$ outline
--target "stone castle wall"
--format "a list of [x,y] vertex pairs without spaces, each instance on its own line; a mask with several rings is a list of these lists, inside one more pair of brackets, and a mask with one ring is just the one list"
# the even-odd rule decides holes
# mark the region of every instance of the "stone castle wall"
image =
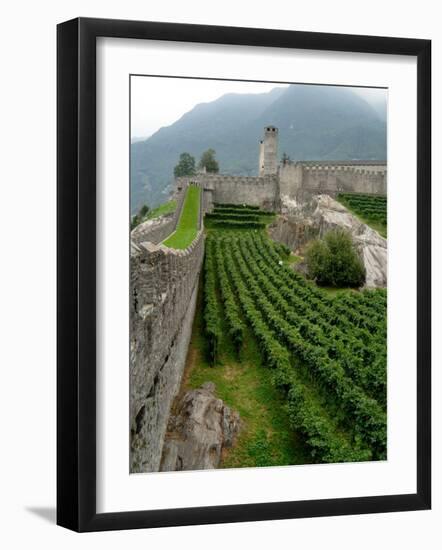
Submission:
[[219,174],[212,174],[206,173],[188,177],[181,177],[176,179],[176,185],[178,190],[186,187],[191,181],[201,186],[203,190],[203,198],[204,212],[210,211],[215,203],[249,204],[259,206],[264,209],[274,211],[279,207],[279,181],[277,175],[254,176],[238,176]]
[[[139,234],[137,239],[132,238],[130,266],[131,285],[130,306],[130,411],[131,427],[130,449],[131,473],[159,471],[164,438],[172,402],[179,389],[190,339],[198,289],[198,284],[204,253],[204,236],[202,226],[202,203],[200,213],[200,229],[193,243],[185,250],[170,249],[161,244],[141,240],[143,236],[148,238],[149,232]],[[174,218],[175,226],[179,217],[184,196],[184,191]],[[149,235],[157,237],[159,232],[155,231]],[[170,232],[160,237],[162,241]],[[165,226],[172,227],[167,220]]]
[[159,471],[163,443],[172,401],[178,391],[185,363],[196,303],[199,276],[204,252],[204,236],[201,230],[192,245],[184,251],[168,249],[164,246],[148,243],[133,245],[131,257],[131,361],[130,384],[131,452],[131,472]]
[[278,209],[279,205],[279,187],[277,175],[265,175],[256,177],[250,176],[221,176],[213,178],[214,191],[213,194],[213,202],[218,203],[248,204],[259,206],[265,210],[274,211]]
[[344,164],[346,163],[323,162],[319,163],[307,162],[286,163],[280,166],[279,174],[281,194],[293,199],[304,200],[310,195],[323,194],[334,196],[340,192],[347,192],[377,194],[385,195],[387,191],[387,171],[385,163],[366,162]]
[[282,196],[301,201],[307,200],[314,195],[325,194],[335,197],[339,192],[347,192],[377,194],[385,195],[387,191],[387,170],[386,163],[372,161],[348,162],[328,162],[300,161],[280,164],[277,174],[261,176],[234,176],[230,175],[201,173],[194,176],[177,178],[176,183],[178,192],[182,191],[192,181],[203,188],[203,212],[211,211],[214,203],[249,204],[259,206],[266,210],[279,211]]

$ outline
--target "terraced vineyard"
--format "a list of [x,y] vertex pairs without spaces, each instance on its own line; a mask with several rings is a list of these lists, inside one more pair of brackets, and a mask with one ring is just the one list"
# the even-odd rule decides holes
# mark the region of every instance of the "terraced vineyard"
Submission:
[[[333,462],[383,460],[386,455],[386,292],[382,290],[344,293],[331,297],[287,266],[287,249],[269,239],[262,229],[248,227],[250,223],[264,223],[267,215],[252,207],[218,206],[209,219],[204,272],[203,301],[204,330],[209,360],[215,370],[219,367],[219,343],[224,338],[229,338],[240,362],[250,334],[257,343],[263,366],[269,369],[271,382],[281,395],[293,434],[300,438],[311,462]],[[211,224],[228,220],[231,224]]]
[[254,206],[245,205],[241,206],[226,204],[216,204],[213,212],[206,214],[205,219],[205,225],[207,228],[220,229],[262,229],[276,216],[273,212],[265,212]]
[[383,196],[351,193],[341,193],[336,197],[340,202],[359,217],[366,223],[376,229],[386,238],[387,232],[387,197]]

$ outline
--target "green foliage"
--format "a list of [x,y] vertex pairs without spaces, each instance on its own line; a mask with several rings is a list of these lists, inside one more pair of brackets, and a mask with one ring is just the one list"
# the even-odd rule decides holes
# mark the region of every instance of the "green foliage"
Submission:
[[[311,406],[306,393],[298,383],[296,376],[296,370],[291,367],[291,353],[270,328],[268,324],[270,317],[265,317],[255,301],[260,291],[258,284],[254,284],[253,280],[247,272],[245,261],[240,257],[238,248],[234,240],[225,241],[225,254],[233,253],[233,257],[227,257],[227,263],[230,267],[232,278],[236,287],[238,296],[247,319],[250,324],[257,339],[266,365],[275,371],[274,383],[290,397],[289,391],[293,386],[298,388],[297,398],[298,398],[297,408],[307,409],[303,416],[303,425],[293,422],[294,428],[302,430],[312,451],[312,457],[320,461],[328,461],[345,460],[345,452],[351,453],[352,458],[355,454],[361,459],[371,457],[370,451],[364,450],[360,452],[352,450],[342,437],[337,434],[332,422],[323,417],[321,411]],[[322,426],[322,432],[318,438],[318,426]],[[319,443],[322,448],[320,455],[317,448]],[[332,451],[339,452],[339,458]],[[255,290],[249,293],[250,286]]]
[[[218,281],[217,289],[212,285],[211,294],[220,298],[212,298],[212,310],[216,310],[219,319],[221,305],[229,336],[237,352],[245,345],[243,317],[257,341],[264,365],[271,369],[273,383],[285,397],[291,426],[303,439],[314,462],[336,462],[386,459],[386,291],[347,292],[332,298],[280,261],[287,251],[270,241],[264,233],[255,231],[229,232],[222,231],[211,231],[207,239],[207,253],[214,258],[211,265],[212,279]],[[257,465],[274,465],[270,452],[271,448],[266,435],[257,433],[255,438],[248,446],[247,451]],[[217,348],[221,334],[212,328],[209,332],[212,350]],[[206,322],[206,326],[220,326],[223,320],[211,324]]]
[[264,229],[267,224],[271,222],[274,215],[274,212],[265,212],[256,207],[248,205],[238,205],[226,204],[224,205],[216,204],[213,212],[205,214],[205,227],[213,229],[256,229],[254,230]]
[[140,224],[140,219],[138,215],[133,215],[131,221],[131,230],[132,230]]
[[274,247],[277,252],[281,257],[282,259],[287,260],[291,253],[291,251],[289,247],[282,243],[274,242]]
[[205,331],[208,343],[208,359],[211,365],[216,364],[218,353],[218,347],[221,336],[221,321],[219,309],[217,301],[216,282],[216,276],[214,252],[214,242],[208,241],[206,245],[204,268],[204,313]]
[[268,466],[273,465],[272,448],[269,438],[264,430],[260,429],[257,433],[255,439],[249,443],[248,450],[249,455],[252,457],[257,467],[264,467]]
[[142,217],[142,219],[146,217],[150,210],[148,205],[144,204],[140,209],[138,214],[141,219]]
[[[221,297],[224,308],[225,317],[227,322],[229,335],[232,341],[238,358],[239,358],[241,349],[244,339],[244,325],[241,320],[239,308],[235,299],[229,279],[224,265],[222,252],[219,241],[215,241],[215,248],[216,268],[219,282]],[[213,268],[213,263],[211,267]]]
[[177,204],[175,200],[171,200],[151,210],[146,204],[141,207],[139,211],[136,215],[132,216],[131,223],[131,230],[140,224],[148,220],[157,218],[164,215],[174,212],[176,208]]
[[201,169],[205,168],[208,173],[219,173],[219,165],[215,157],[216,151],[211,148],[207,150],[202,154],[198,167]]
[[261,222],[235,220],[221,219],[223,220],[211,220],[208,217],[205,223],[206,228],[225,229],[235,229],[233,230],[242,229],[262,229],[265,227],[265,223]]
[[315,280],[320,285],[336,287],[357,287],[362,286],[365,280],[365,267],[354,245],[350,234],[344,230],[336,229],[328,232],[323,239],[318,239],[311,242],[306,251],[306,258],[310,277]]
[[198,233],[199,225],[199,215],[200,209],[201,191],[200,187],[190,184],[186,191],[186,194],[180,217],[175,231],[162,243],[169,248],[182,249],[187,248],[193,241]]
[[176,200],[171,200],[167,202],[166,202],[151,210],[150,211],[147,217],[147,219],[154,219],[159,217],[165,215],[172,213],[176,210],[177,205]]
[[139,210],[137,214],[133,216],[132,215],[131,224],[131,230],[132,230],[141,223],[142,223],[148,219],[149,208],[148,205],[144,204]]
[[178,164],[174,168],[174,177],[191,176],[196,173],[195,162],[195,158],[188,153],[186,152],[180,154],[179,160]]
[[[353,368],[354,357],[343,347],[339,350],[333,347],[334,341],[324,337],[321,330],[296,312],[286,307],[277,289],[271,287],[267,278],[259,274],[259,269],[254,269],[254,265],[258,262],[258,257],[254,258],[251,248],[251,242],[244,237],[239,240],[240,257],[234,243],[231,248],[236,256],[239,268],[243,276],[248,282],[248,288],[265,321],[275,332],[283,344],[300,359],[310,372],[314,373],[320,386],[329,395],[335,394],[341,402],[340,407],[346,411],[345,421],[350,421],[349,428],[354,424],[357,436],[368,443],[379,455],[383,452],[385,435],[385,416],[376,401],[366,396],[363,390],[354,385],[345,371],[345,367]],[[341,358],[341,362],[336,360],[337,357]]]
[[[220,468],[275,466],[310,463],[311,459],[301,437],[294,433],[288,418],[286,401],[281,393],[272,383],[272,372],[262,366],[260,353],[254,336],[243,320],[244,340],[239,359],[230,336],[224,308],[224,315],[221,319],[221,334],[218,344],[216,369],[208,362],[207,339],[205,332],[203,294],[204,287],[203,278],[199,293],[186,369],[187,374],[184,378],[184,391],[198,388],[205,382],[214,382],[216,389],[216,395],[233,410],[238,411],[242,420],[240,433],[233,447],[224,450]],[[260,442],[266,439],[266,454],[259,452]]]

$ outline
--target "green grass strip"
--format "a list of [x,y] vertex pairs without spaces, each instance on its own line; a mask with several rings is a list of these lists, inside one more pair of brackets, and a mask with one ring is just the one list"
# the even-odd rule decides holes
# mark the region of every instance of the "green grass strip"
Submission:
[[176,230],[162,243],[167,247],[177,249],[185,249],[193,242],[198,232],[198,227],[200,204],[201,189],[193,184],[187,188],[186,195]]

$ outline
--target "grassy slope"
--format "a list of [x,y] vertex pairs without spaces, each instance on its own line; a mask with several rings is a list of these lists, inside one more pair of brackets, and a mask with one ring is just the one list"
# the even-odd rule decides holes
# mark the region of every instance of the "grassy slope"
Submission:
[[201,188],[192,185],[188,187],[179,221],[176,230],[162,243],[169,248],[184,249],[188,247],[196,237],[198,230],[198,217],[199,215]]
[[171,200],[165,203],[164,203],[153,209],[149,212],[146,219],[154,219],[159,217],[163,215],[171,213],[175,211],[177,206],[176,200]]
[[249,329],[239,362],[235,354],[232,344],[227,335],[227,329],[223,330],[223,336],[219,350],[219,361],[215,367],[211,367],[206,358],[206,345],[203,327],[201,284],[200,292],[187,359],[185,375],[181,391],[199,387],[206,381],[215,383],[217,396],[232,408],[239,411],[242,422],[241,432],[235,445],[230,449],[225,450],[221,466],[223,468],[268,466],[277,465],[305,464],[311,461],[304,449],[302,443],[290,427],[284,401],[281,395],[273,386],[270,379],[271,371],[262,366],[260,354],[255,340]]
[[177,205],[176,200],[170,200],[149,211],[145,216],[141,217],[137,214],[131,218],[131,229],[133,229],[139,225],[149,220],[154,219],[167,214],[173,213],[176,209]]

